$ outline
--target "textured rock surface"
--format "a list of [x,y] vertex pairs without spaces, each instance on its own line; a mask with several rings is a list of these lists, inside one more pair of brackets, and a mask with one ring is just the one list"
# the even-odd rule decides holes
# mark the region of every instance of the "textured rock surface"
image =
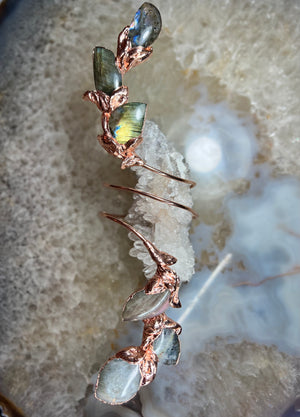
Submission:
[[209,346],[201,354],[190,354],[186,357],[182,357],[176,368],[168,366],[161,367],[158,376],[160,380],[159,385],[155,381],[151,391],[142,391],[141,399],[144,405],[143,412],[144,416],[158,415],[158,409],[165,416],[182,415],[208,417],[222,416],[226,417],[239,416],[260,416],[269,417],[280,416],[289,403],[295,389],[299,383],[299,373],[297,378],[296,371],[298,364],[291,358],[279,352],[276,348],[261,346],[246,342],[239,344],[226,344],[221,340],[217,340],[213,346]]
[[[130,195],[103,189],[101,182],[134,185],[135,175],[119,170],[119,162],[102,152],[95,138],[100,131],[100,119],[96,109],[81,100],[83,91],[93,88],[92,48],[99,44],[115,51],[117,34],[132,18],[140,3],[134,0],[111,2],[88,1],[19,1],[9,16],[1,22],[0,35],[1,73],[0,77],[1,193],[1,228],[0,379],[1,389],[34,417],[83,415],[80,406],[90,377],[116,348],[110,344],[116,339],[123,302],[143,278],[141,264],[127,255],[131,246],[125,231],[96,216],[99,210],[127,212],[130,205]],[[224,209],[223,198],[228,192],[258,193],[252,182],[266,187],[274,174],[286,173],[299,176],[299,30],[300,13],[298,2],[266,1],[191,1],[188,8],[181,0],[160,0],[155,3],[162,13],[163,28],[151,59],[129,73],[124,81],[129,86],[130,100],[148,103],[147,118],[155,121],[171,141],[184,153],[188,147],[187,139],[195,134],[195,122],[205,120],[197,129],[202,133],[214,126],[221,137],[213,137],[215,149],[222,153],[225,145],[233,143],[238,161],[243,157],[242,167],[238,164],[238,177],[230,170],[231,164],[222,165],[225,181],[217,182],[206,172],[211,192],[202,193],[200,183],[205,184],[205,177],[194,169],[192,173],[199,183],[193,194],[200,216],[193,239],[197,260],[196,268],[203,280],[225,252],[236,250],[234,240],[230,248],[226,246],[235,224],[227,205]],[[172,399],[185,405],[184,415],[224,416],[224,409],[231,416],[266,416],[279,417],[293,400],[299,389],[295,359],[272,348],[246,342],[229,345],[224,339],[216,348],[199,345],[194,362],[183,362],[177,367],[161,367],[152,387],[163,394],[163,402],[156,401],[161,413],[173,415]],[[225,292],[207,294],[200,307],[207,324],[205,338],[210,339],[221,333],[233,335],[242,328],[253,329],[248,338],[254,334],[258,323],[261,334],[271,329],[281,349],[298,355],[299,325],[298,303],[299,275],[273,280],[265,287],[252,288],[233,289],[229,284]],[[154,415],[149,386],[149,396],[143,400],[145,417]],[[246,274],[243,263],[233,263],[235,283],[239,273]],[[238,141],[222,141],[223,135],[242,138],[245,147],[241,151]],[[284,328],[292,337],[280,341]],[[245,302],[250,315],[241,315]],[[181,392],[182,380],[190,392]],[[255,298],[257,305],[253,313],[252,303]],[[235,310],[228,315],[227,306]],[[257,281],[266,277],[258,274]]]

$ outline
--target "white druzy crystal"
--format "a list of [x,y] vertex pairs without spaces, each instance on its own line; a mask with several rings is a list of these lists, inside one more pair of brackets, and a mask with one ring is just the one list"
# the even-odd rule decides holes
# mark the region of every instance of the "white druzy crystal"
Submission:
[[[194,253],[189,238],[189,228],[192,217],[191,213],[185,210],[155,201],[150,198],[136,195],[134,203],[129,212],[127,220],[158,248],[176,257],[178,262],[173,267],[183,282],[189,281],[194,271]],[[155,123],[146,121],[143,136],[144,140],[137,152],[147,164],[166,172],[184,178],[188,178],[188,170],[183,158],[166,139]],[[136,188],[180,203],[192,207],[192,199],[189,185],[167,178],[139,167],[134,169],[138,177],[138,182]],[[130,236],[134,241],[134,247],[129,253],[144,262],[144,271],[147,278],[151,278],[156,270],[156,266],[144,245],[132,232]]]

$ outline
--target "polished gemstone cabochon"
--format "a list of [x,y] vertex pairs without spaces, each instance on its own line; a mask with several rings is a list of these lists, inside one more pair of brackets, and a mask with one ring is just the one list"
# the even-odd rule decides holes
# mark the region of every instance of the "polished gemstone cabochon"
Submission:
[[133,294],[127,301],[125,305],[122,317],[125,321],[129,320],[132,321],[141,320],[153,317],[165,311],[169,307],[169,302],[170,292],[167,290],[161,293],[155,294],[146,294],[143,289]]
[[122,77],[118,69],[115,64],[115,57],[113,52],[103,47],[98,46],[94,48],[93,55],[93,61],[94,77],[95,87],[97,91],[102,91],[107,94],[111,95],[115,89],[119,88],[122,84]]
[[145,2],[138,10],[131,24],[128,36],[131,41],[132,46],[140,46],[147,47],[153,43],[156,40],[160,33],[162,24],[160,12],[153,4]]
[[138,364],[132,364],[120,358],[115,358],[110,360],[109,360],[100,372],[96,392],[96,397],[105,402],[112,404],[120,404],[128,401],[133,397],[134,397],[140,386],[141,380],[141,376]]
[[120,144],[124,144],[131,139],[136,138],[141,135],[143,128],[145,116],[147,105],[143,103],[136,102],[132,102],[124,105],[114,110],[110,118],[109,122],[109,126],[111,130],[113,136]]
[[173,329],[164,329],[162,333],[154,342],[153,347],[154,351],[157,355],[160,363],[168,365],[176,365],[178,361],[180,353],[180,344],[179,337]]

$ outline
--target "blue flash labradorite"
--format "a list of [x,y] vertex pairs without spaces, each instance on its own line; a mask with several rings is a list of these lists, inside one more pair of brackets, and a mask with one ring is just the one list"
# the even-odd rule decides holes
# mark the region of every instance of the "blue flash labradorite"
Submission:
[[157,38],[160,32],[162,24],[160,12],[153,4],[145,2],[138,10],[130,26],[128,37],[131,40],[132,46],[141,46],[146,47],[152,44]]
[[94,50],[93,60],[94,76],[95,87],[97,91],[102,91],[106,94],[111,95],[115,89],[119,88],[122,84],[122,77],[118,69],[115,64],[115,57],[113,52],[105,48],[101,47],[95,47]]
[[124,144],[130,140],[137,137],[141,135],[143,127],[145,116],[146,109],[147,105],[143,103],[135,102],[131,102],[119,107],[113,111],[109,121],[109,125],[111,132],[113,136],[120,144]]

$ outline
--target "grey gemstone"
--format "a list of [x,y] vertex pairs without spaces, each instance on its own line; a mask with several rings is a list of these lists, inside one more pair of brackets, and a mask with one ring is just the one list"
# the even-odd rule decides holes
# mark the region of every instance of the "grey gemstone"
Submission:
[[169,302],[170,292],[167,290],[162,293],[154,294],[145,294],[144,290],[140,290],[131,295],[125,304],[122,317],[123,317],[123,320],[128,320],[135,321],[153,317],[165,311],[169,306]]
[[113,405],[121,404],[127,402],[135,396],[140,387],[141,380],[141,376],[138,364],[132,364],[120,358],[115,358],[108,361],[104,367],[100,370],[96,392],[96,397],[100,400]]
[[115,64],[115,57],[113,52],[105,48],[96,46],[94,49],[93,62],[95,87],[97,91],[102,91],[107,94],[111,95],[115,89],[119,88],[122,84],[122,77],[118,69]]
[[180,353],[180,344],[179,337],[173,329],[164,329],[161,335],[154,341],[153,346],[154,352],[157,354],[159,361],[167,365],[175,365],[178,361]]
[[145,2],[137,11],[133,20],[130,26],[129,32],[128,36],[133,46],[141,46],[146,47],[152,44],[157,38],[160,32],[162,24],[160,12],[153,4]]

